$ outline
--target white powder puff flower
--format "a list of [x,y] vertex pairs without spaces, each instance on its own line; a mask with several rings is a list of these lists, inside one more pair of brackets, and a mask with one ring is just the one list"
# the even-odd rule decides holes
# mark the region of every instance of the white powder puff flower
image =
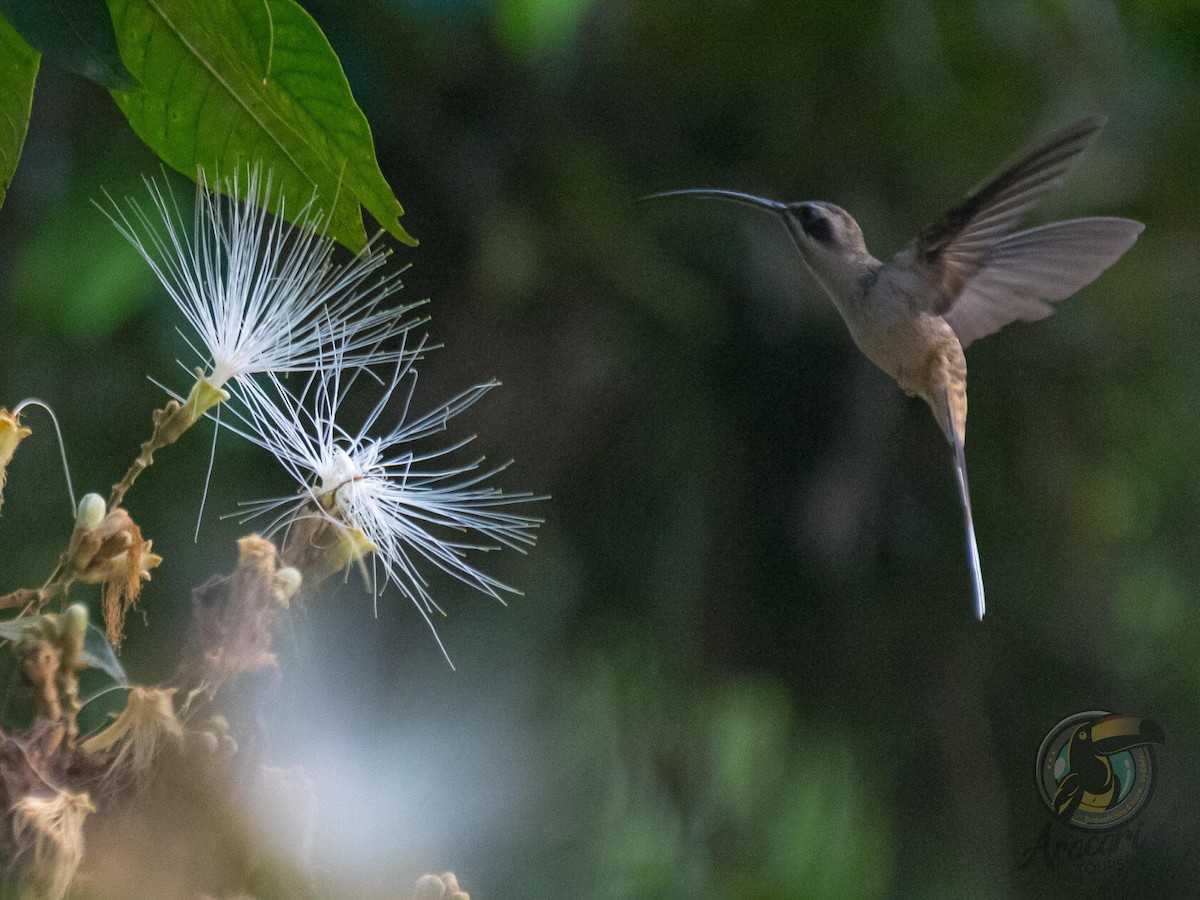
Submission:
[[339,352],[332,354],[295,395],[275,376],[245,393],[237,411],[241,423],[231,429],[272,453],[301,486],[300,495],[248,503],[249,517],[273,513],[268,533],[287,527],[284,555],[290,563],[321,578],[373,554],[382,576],[374,580],[377,595],[391,583],[416,604],[432,629],[431,612],[440,611],[421,566],[426,563],[503,602],[503,594],[520,592],[478,569],[474,562],[480,552],[507,547],[523,552],[533,544],[540,520],[512,511],[514,506],[542,499],[527,492],[508,493],[486,483],[505,467],[485,468],[481,457],[466,463],[451,462],[449,456],[471,442],[471,437],[430,449],[418,449],[422,442],[446,431],[449,421],[499,384],[495,381],[477,385],[423,415],[412,412],[412,396],[418,375],[412,364],[424,348],[423,342],[397,362],[390,376],[383,379],[383,394],[355,431],[342,424],[342,406],[358,374],[350,374]]
[[[194,214],[189,226],[169,188],[146,178],[152,204],[148,211],[131,199],[123,207],[111,198],[112,210],[103,211],[148,263],[192,328],[193,336],[183,336],[205,367],[196,375],[208,393],[195,416],[228,397],[224,387],[241,388],[254,374],[313,371],[321,364],[324,347],[334,332],[343,343],[341,361],[351,367],[396,361],[396,352],[380,348],[418,323],[404,318],[417,304],[386,309],[382,302],[400,289],[399,272],[372,278],[389,255],[371,243],[344,266],[332,263],[334,243],[323,231],[321,215],[314,210],[315,195],[287,222],[283,192],[275,192],[271,173],[251,165],[211,190],[202,172],[198,178]],[[272,217],[265,209],[273,204],[280,214]]]

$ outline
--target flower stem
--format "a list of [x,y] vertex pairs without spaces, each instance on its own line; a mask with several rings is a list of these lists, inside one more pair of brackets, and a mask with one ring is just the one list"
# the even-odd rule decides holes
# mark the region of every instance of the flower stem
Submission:
[[212,407],[230,398],[229,393],[211,381],[198,369],[196,373],[197,379],[187,397],[182,403],[174,399],[152,414],[154,428],[151,437],[141,445],[141,451],[119,483],[114,484],[108,502],[108,509],[112,510],[121,505],[126,494],[142,472],[152,464],[155,452],[174,443]]
[[0,596],[0,610],[21,606],[21,615],[40,612],[50,601],[59,596],[65,596],[68,589],[75,579],[61,560],[59,564],[43,586],[39,588],[19,588]]

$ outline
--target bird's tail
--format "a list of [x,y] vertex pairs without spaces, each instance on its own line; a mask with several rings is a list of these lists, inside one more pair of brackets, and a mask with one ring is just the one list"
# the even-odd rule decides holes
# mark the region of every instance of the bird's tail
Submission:
[[[985,597],[978,549],[973,522],[963,439],[958,428],[951,425],[946,431],[953,449],[955,472],[963,510],[967,552],[971,573],[974,610],[977,620],[982,621],[985,611]],[[950,402],[948,393],[943,392],[947,418],[950,423],[954,421],[950,411]]]

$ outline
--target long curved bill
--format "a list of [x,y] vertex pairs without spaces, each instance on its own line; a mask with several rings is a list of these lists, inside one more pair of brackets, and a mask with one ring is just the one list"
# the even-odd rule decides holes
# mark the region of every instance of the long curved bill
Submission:
[[739,192],[720,189],[688,189],[656,193],[640,198],[639,202],[672,197],[688,196],[703,199],[711,199],[724,200],[771,211],[778,213],[786,213],[788,208],[784,203]]

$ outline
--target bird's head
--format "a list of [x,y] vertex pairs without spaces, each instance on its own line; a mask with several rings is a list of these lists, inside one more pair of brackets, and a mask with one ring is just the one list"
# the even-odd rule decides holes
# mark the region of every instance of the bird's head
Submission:
[[1135,747],[1165,743],[1163,728],[1152,720],[1135,716],[1111,715],[1092,722],[1085,728],[1077,729],[1077,734],[1072,737],[1072,748],[1082,732],[1087,731],[1086,739],[1079,742],[1083,745],[1088,745],[1098,755],[1109,755],[1128,750]]
[[799,229],[790,228],[803,252],[816,256],[822,255],[849,260],[868,255],[861,229],[852,216],[843,209],[833,204],[820,201],[805,201],[786,204],[784,214]]

